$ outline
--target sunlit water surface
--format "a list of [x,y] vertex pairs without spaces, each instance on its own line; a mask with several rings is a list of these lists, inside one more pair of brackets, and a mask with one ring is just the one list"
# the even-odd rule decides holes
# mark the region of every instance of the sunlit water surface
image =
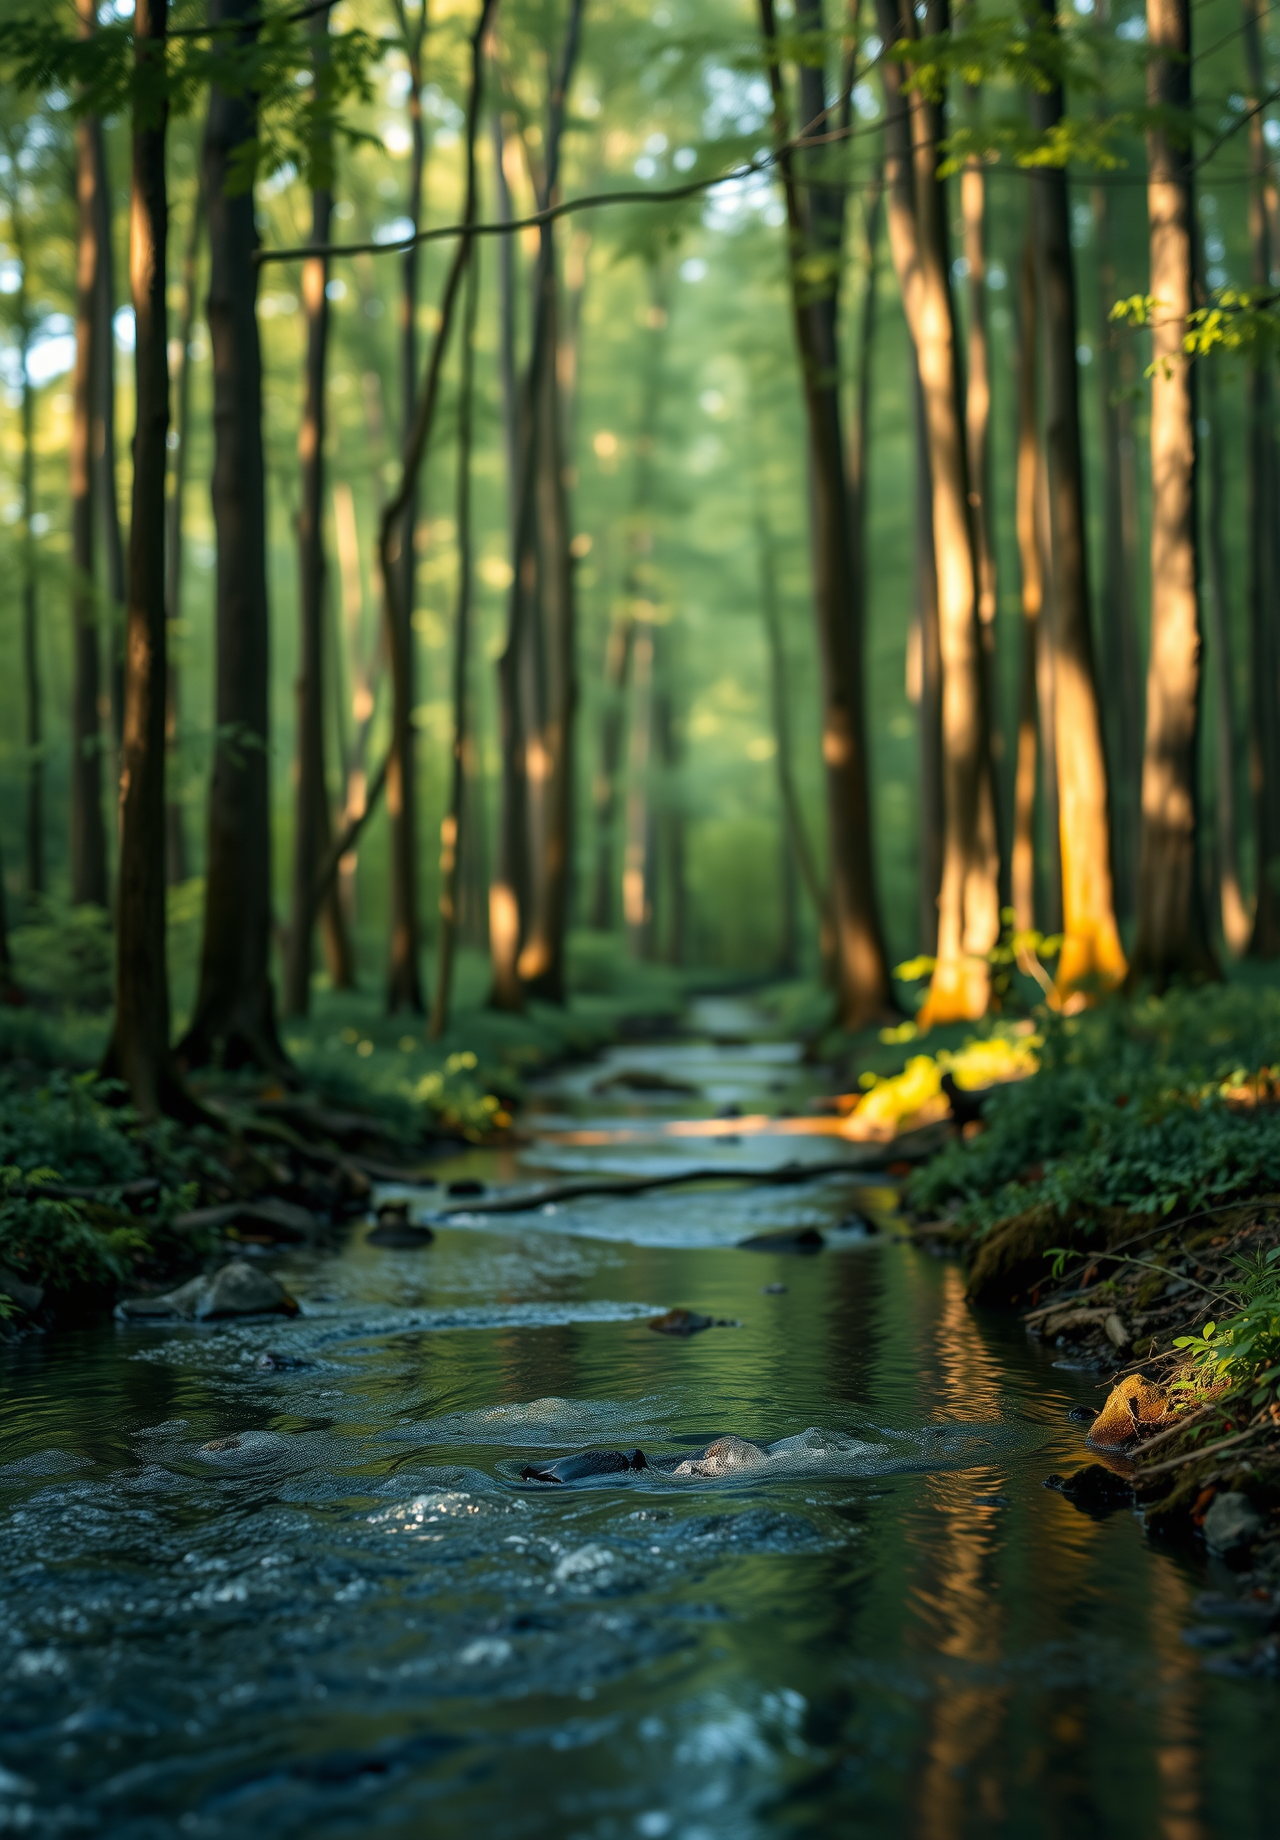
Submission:
[[[840,1224],[857,1204],[856,1181],[840,1176],[797,1188],[709,1188],[448,1226],[426,1252],[377,1251],[359,1226],[337,1250],[270,1259],[303,1303],[303,1317],[198,1329],[106,1327],[22,1346],[0,1364],[0,1832],[289,1836],[467,1832],[498,1836],[1006,1835],[1269,1836],[1277,1830],[1276,1689],[1215,1676],[1185,1638],[1198,1592],[1225,1581],[1192,1557],[1154,1549],[1129,1513],[1092,1520],[1042,1482],[1083,1459],[1071,1403],[1098,1400],[1097,1381],[1029,1347],[1016,1323],[969,1310],[956,1267]],[[449,1169],[494,1178],[832,1155],[830,1143],[674,1142],[649,1133],[635,1105],[637,1138],[606,1148],[545,1144],[515,1161],[476,1154]],[[685,1455],[723,1431],[782,1446],[759,1471],[725,1482],[646,1472],[560,1489],[519,1481],[528,1460],[597,1445]],[[755,1107],[804,1082],[792,1050],[705,1045],[615,1052],[610,1065],[674,1070],[717,1106]],[[544,1101],[547,1127],[620,1111],[591,1094],[600,1066],[568,1075]],[[828,1248],[808,1259],[738,1250],[736,1240],[769,1227],[814,1223]],[[736,1321],[682,1342],[649,1332],[647,1318],[675,1304]]]

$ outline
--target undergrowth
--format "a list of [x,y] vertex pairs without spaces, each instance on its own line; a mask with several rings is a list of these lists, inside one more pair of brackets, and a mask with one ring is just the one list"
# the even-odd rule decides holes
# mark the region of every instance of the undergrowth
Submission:
[[1000,1222],[1035,1211],[1050,1219],[1081,1221],[1106,1208],[1158,1218],[1280,1186],[1280,1113],[1272,1071],[1280,1061],[1280,991],[1233,985],[1107,1002],[1076,1017],[1041,1016],[1040,1070],[1031,1078],[996,1089],[987,1098],[982,1133],[953,1143],[910,1180],[906,1196],[922,1218],[947,1211],[979,1238]]

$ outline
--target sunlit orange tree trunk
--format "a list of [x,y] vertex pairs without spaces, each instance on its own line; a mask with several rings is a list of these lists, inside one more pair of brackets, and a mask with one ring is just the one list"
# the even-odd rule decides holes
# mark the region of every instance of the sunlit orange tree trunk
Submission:
[[[774,111],[774,131],[786,198],[793,319],[806,415],[813,590],[822,684],[822,751],[826,775],[831,903],[839,1021],[847,1028],[862,1027],[895,1014],[875,881],[863,677],[863,619],[839,391],[838,313],[844,192],[820,181],[825,171],[824,154],[805,154],[799,162],[786,149],[793,133],[784,85],[773,0],[761,0],[760,11]],[[824,132],[827,107],[823,72],[816,60],[803,63],[799,80],[800,124]],[[822,15],[815,0],[797,7],[796,25],[807,34],[822,30]]]
[[[1030,218],[1035,244],[1045,361],[1045,437],[1049,507],[1055,726],[1064,930],[1056,984],[1060,1000],[1082,989],[1111,987],[1122,980],[1127,968],[1114,915],[1107,772],[1092,645],[1077,366],[1077,322],[1067,180],[1062,168],[1044,167],[1033,173]],[[1048,136],[1063,118],[1065,100],[1060,85],[1031,92],[1032,125]],[[1041,24],[1048,33],[1057,33],[1053,0],[1041,0]]]
[[1196,391],[1194,368],[1182,349],[1188,316],[1194,305],[1194,217],[1190,134],[1175,137],[1165,123],[1175,113],[1191,119],[1190,0],[1148,0],[1148,103],[1164,115],[1147,132],[1153,355],[1151,418],[1152,525],[1150,647],[1142,792],[1138,923],[1131,970],[1134,978],[1150,977],[1160,986],[1174,975],[1213,976],[1217,969],[1207,935],[1198,867],[1197,786],[1201,638],[1197,564]]
[[[942,674],[943,857],[935,971],[919,1020],[924,1024],[981,1017],[990,1000],[989,954],[999,938],[999,868],[988,710],[982,657],[957,328],[951,289],[945,194],[937,173],[944,122],[942,107],[917,90],[907,93],[902,64],[890,59],[883,67],[886,98],[886,168],[891,246],[919,371],[930,466]],[[915,10],[903,0],[877,0],[877,18],[885,45],[918,36]],[[925,17],[928,35],[946,29],[948,8],[934,0]]]

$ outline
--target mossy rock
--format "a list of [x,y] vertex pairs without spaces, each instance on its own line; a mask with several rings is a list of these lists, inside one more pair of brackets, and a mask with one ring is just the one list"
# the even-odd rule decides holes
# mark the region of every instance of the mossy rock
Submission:
[[1071,1235],[1052,1209],[1044,1207],[1029,1210],[998,1224],[978,1242],[969,1275],[967,1293],[971,1301],[993,1304],[1016,1304],[1046,1280],[1049,1272],[1046,1256],[1051,1247],[1070,1242]]

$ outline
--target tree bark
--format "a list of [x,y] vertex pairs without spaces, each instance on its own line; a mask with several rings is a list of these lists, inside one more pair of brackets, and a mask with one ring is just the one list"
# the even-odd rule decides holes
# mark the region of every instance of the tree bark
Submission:
[[938,582],[934,542],[933,504],[928,441],[923,395],[913,349],[910,361],[914,412],[915,622],[918,651],[919,772],[918,879],[920,950],[934,956],[938,944],[939,903],[944,855],[944,821],[942,719],[942,665],[939,628]]
[[95,369],[92,450],[94,488],[105,552],[105,581],[108,603],[105,682],[100,712],[109,729],[116,757],[115,781],[118,785],[124,719],[125,679],[126,566],[118,496],[115,401],[115,329],[116,295],[112,201],[104,135],[100,123],[94,139],[94,153],[99,172],[95,189],[99,212],[98,241],[98,333],[101,361]]
[[[769,694],[775,745],[775,756],[783,861],[789,863],[789,878],[793,885],[797,871],[813,909],[821,943],[829,942],[832,934],[829,903],[817,868],[794,777],[786,655],[778,599],[776,563],[772,533],[762,509],[757,509],[755,520],[760,571],[761,599],[769,668]],[[794,928],[786,931],[794,938]]]
[[35,514],[35,394],[29,372],[31,326],[28,269],[29,253],[26,228],[17,212],[11,209],[10,219],[19,261],[19,285],[16,304],[21,384],[22,633],[22,662],[25,697],[26,783],[25,837],[27,894],[36,899],[45,893],[44,856],[44,782],[42,696],[39,649],[36,537],[32,526]]
[[[1277,641],[1276,604],[1280,591],[1280,455],[1275,432],[1275,363],[1265,347],[1254,347],[1247,374],[1246,510],[1248,530],[1248,604],[1251,677],[1250,768],[1256,859],[1255,913],[1249,949],[1251,956],[1268,959],[1280,956],[1280,645]],[[1263,133],[1262,101],[1266,92],[1257,0],[1244,0],[1244,43],[1250,102],[1249,141],[1251,176],[1248,213],[1252,288],[1269,291],[1274,253],[1268,198],[1269,169]]]
[[[392,739],[387,762],[387,798],[392,820],[393,852],[401,851],[400,864],[393,877],[393,930],[389,1008],[421,1008],[416,877],[416,840],[410,824],[411,806],[406,808],[406,791],[413,758],[408,743],[412,720],[406,652],[412,637],[408,611],[400,600],[404,580],[398,571],[398,544],[406,507],[413,502],[434,423],[442,370],[460,289],[472,255],[472,238],[466,231],[460,237],[446,277],[436,331],[422,387],[404,445],[400,486],[382,513],[379,532],[379,559],[384,598],[385,628],[392,683]],[[467,118],[467,188],[463,221],[466,226],[475,221],[477,199],[474,147],[483,87],[484,42],[496,0],[483,0],[471,45],[471,88]]]
[[978,159],[970,159],[962,172],[960,184],[964,254],[967,264],[968,321],[965,387],[965,433],[977,592],[977,606],[988,723],[989,747],[1002,907],[1007,904],[1009,866],[1002,838],[1001,803],[995,792],[997,766],[1002,757],[1002,738],[993,714],[996,707],[996,619],[998,607],[998,582],[991,507],[990,423],[992,393],[987,318],[986,241],[986,190],[984,169]]
[[[204,223],[203,189],[197,174],[182,264],[182,297],[177,345],[177,373],[174,382],[174,444],[171,455],[166,530],[166,611],[171,639],[181,614],[183,546],[183,518],[190,430],[190,353],[196,309],[200,242]],[[185,883],[189,873],[182,803],[177,795],[179,691],[176,665],[170,649],[166,677],[166,875],[170,887]]]
[[[96,372],[106,356],[101,349],[101,316],[98,310],[101,212],[97,191],[101,178],[100,121],[85,115],[75,125],[77,220],[76,294],[76,355],[73,383],[70,477],[72,556],[71,618],[73,641],[73,683],[71,721],[71,803],[70,880],[72,905],[108,906],[106,840],[102,804],[101,736],[99,711],[100,669],[94,554],[95,503],[92,446]],[[96,0],[78,0],[80,35],[91,38],[96,26]]]
[[639,371],[641,414],[635,442],[635,467],[627,542],[628,562],[620,608],[611,623],[605,653],[599,763],[594,786],[595,865],[591,923],[597,930],[610,931],[614,923],[615,835],[618,775],[621,767],[626,687],[631,665],[637,604],[651,599],[654,538],[652,519],[654,476],[662,395],[663,359],[668,323],[667,291],[657,259],[649,263],[649,297],[644,359]]
[[166,306],[167,207],[165,173],[167,102],[157,97],[157,67],[163,64],[168,0],[138,0],[134,16],[135,59],[139,74],[149,71],[151,80],[134,104],[130,224],[130,272],[135,325],[136,423],[128,578],[126,694],[122,754],[120,849],[117,903],[115,1021],[103,1070],[122,1078],[138,1111],[147,1119],[180,1103],[170,1063],[164,856],[164,794],[166,645],[164,554],[166,443],[169,415]]
[[[773,132],[786,199],[792,312],[806,416],[814,603],[822,678],[822,749],[826,772],[831,900],[835,926],[838,1019],[844,1028],[856,1029],[896,1015],[875,884],[863,678],[864,609],[861,605],[839,398],[838,296],[843,220],[843,191],[810,180],[802,206],[801,180],[786,146],[791,136],[781,66],[773,0],[759,0],[773,108]],[[799,72],[800,114],[806,124],[825,114],[824,72],[807,63]],[[819,0],[803,0],[795,19],[801,31],[823,28]]]
[[[327,258],[316,255],[303,264],[302,291],[307,330],[304,406],[299,436],[300,506],[298,518],[300,639],[297,714],[295,813],[291,918],[285,964],[284,1013],[299,1017],[309,1011],[313,951],[311,897],[318,867],[331,839],[326,769],[324,671],[327,572],[323,522],[325,484],[326,392],[329,321]],[[319,248],[329,242],[332,213],[332,191],[327,169],[312,196],[312,243]],[[327,925],[346,984],[350,984],[350,954],[335,888],[325,898]],[[324,10],[312,19],[316,90],[321,87],[328,50],[329,12]],[[324,169],[330,165],[333,151],[327,144],[319,155]]]
[[[366,796],[368,739],[375,707],[374,687],[363,647],[364,595],[355,504],[350,486],[344,482],[334,486],[334,524],[342,588],[343,623],[352,693],[351,711],[355,726],[344,757],[345,789],[340,821],[344,826],[363,814]],[[342,858],[337,886],[345,932],[349,938],[357,923],[356,888],[357,854],[353,849]],[[354,965],[350,976],[354,987]]]
[[[414,468],[400,512],[391,564],[396,569],[395,630],[387,632],[393,696],[392,721],[393,746],[387,789],[391,850],[391,927],[387,990],[387,1012],[421,1014],[424,1009],[420,964],[416,753],[413,711],[416,700],[416,657],[412,624],[417,576],[418,468]],[[425,0],[418,18],[411,23],[402,5],[399,12],[410,76],[408,104],[411,141],[409,194],[406,213],[416,230],[420,225],[426,145],[422,101],[421,51],[428,21]],[[403,256],[400,327],[402,448],[408,451],[418,398],[417,324],[419,301],[419,248],[414,243]]]
[[[499,667],[501,741],[504,757],[500,858],[490,900],[490,932],[494,979],[491,1000],[497,1008],[520,1008],[526,989],[552,1002],[564,1000],[563,959],[570,862],[573,724],[576,699],[574,594],[564,471],[562,409],[556,372],[558,287],[553,226],[542,225],[534,273],[530,351],[517,418],[518,457],[513,518],[513,574],[506,646]],[[560,57],[550,86],[541,177],[534,180],[541,209],[558,195],[559,161],[568,86],[577,57],[585,0],[571,0]]]
[[641,960],[650,958],[653,920],[651,789],[650,783],[653,719],[653,690],[655,630],[650,611],[637,617],[634,641],[628,738],[627,787],[622,889],[624,918],[630,955]]
[[[1151,631],[1143,773],[1138,922],[1131,971],[1134,979],[1150,978],[1161,988],[1172,976],[1215,976],[1218,969],[1207,937],[1198,869],[1197,778],[1201,644],[1198,587],[1196,496],[1196,386],[1194,369],[1181,348],[1188,316],[1194,305],[1194,224],[1191,147],[1176,145],[1163,122],[1147,128],[1150,292],[1160,304],[1154,316],[1151,418],[1152,527],[1151,576]],[[1191,116],[1190,0],[1148,0],[1148,104]]]
[[[1107,767],[1093,657],[1076,351],[1078,343],[1067,180],[1063,169],[1045,167],[1033,172],[1030,220],[1035,244],[1045,363],[1045,436],[1050,517],[1050,567],[1052,580],[1055,729],[1064,928],[1055,988],[1060,1001],[1119,984],[1128,970],[1116,923],[1112,882]],[[1032,124],[1045,135],[1064,117],[1064,92],[1059,86],[1031,94]],[[1053,0],[1039,0],[1044,30],[1057,33]]]
[[1216,367],[1211,359],[1204,376],[1205,420],[1208,426],[1208,462],[1206,473],[1205,537],[1207,556],[1206,582],[1214,692],[1215,738],[1215,834],[1219,913],[1225,944],[1233,956],[1243,955],[1249,943],[1251,923],[1242,898],[1236,815],[1236,758],[1232,655],[1227,604],[1223,524],[1224,486],[1222,452],[1222,424]]
[[1118,294],[1112,239],[1109,187],[1097,184],[1091,193],[1098,271],[1098,372],[1104,530],[1104,562],[1100,587],[1103,707],[1108,761],[1117,919],[1129,920],[1135,912],[1139,799],[1142,745],[1142,688],[1135,606],[1137,523],[1136,453],[1132,430],[1132,404],[1127,387],[1132,366],[1131,348],[1121,345],[1122,332],[1108,317]]
[[[475,335],[479,288],[479,251],[471,247],[463,318],[457,436],[457,520],[458,578],[455,620],[453,690],[453,738],[448,809],[441,827],[441,871],[436,986],[429,1032],[431,1039],[441,1038],[450,1018],[455,950],[458,933],[460,868],[464,826],[469,816],[465,795],[470,706],[469,688],[473,573],[471,494]],[[468,188],[474,189],[474,147],[468,147]]]
[[[209,799],[205,913],[199,985],[193,1019],[177,1053],[186,1065],[256,1066],[285,1075],[289,1067],[277,1036],[270,966],[272,916],[268,727],[268,622],[261,360],[256,311],[256,231],[252,190],[231,191],[235,153],[256,135],[256,100],[251,92],[235,95],[211,86],[203,155],[203,180],[209,225],[210,275],[207,311],[213,358],[214,398],[213,508],[216,534],[216,733]],[[211,0],[210,24],[235,26],[240,48],[254,44],[259,14],[253,0]]]
[[[988,715],[983,667],[956,324],[950,286],[945,195],[937,176],[938,148],[944,129],[941,107],[903,88],[902,65],[890,60],[884,65],[890,239],[920,374],[929,447],[942,667],[942,700],[944,845],[935,972],[918,1020],[921,1024],[978,1018],[986,1011],[990,997],[989,955],[999,936],[998,854]],[[881,36],[887,46],[918,33],[913,9],[894,0],[876,0]],[[946,29],[946,0],[933,0],[926,21],[929,34]]]
[[1037,519],[1038,475],[1041,467],[1038,417],[1036,284],[1033,251],[1028,237],[1022,262],[1018,364],[1018,415],[1016,465],[1016,522],[1021,578],[1022,631],[1011,859],[1011,899],[1017,931],[1030,932],[1036,925],[1036,793],[1039,746],[1038,697],[1038,664],[1044,600],[1044,568]]

